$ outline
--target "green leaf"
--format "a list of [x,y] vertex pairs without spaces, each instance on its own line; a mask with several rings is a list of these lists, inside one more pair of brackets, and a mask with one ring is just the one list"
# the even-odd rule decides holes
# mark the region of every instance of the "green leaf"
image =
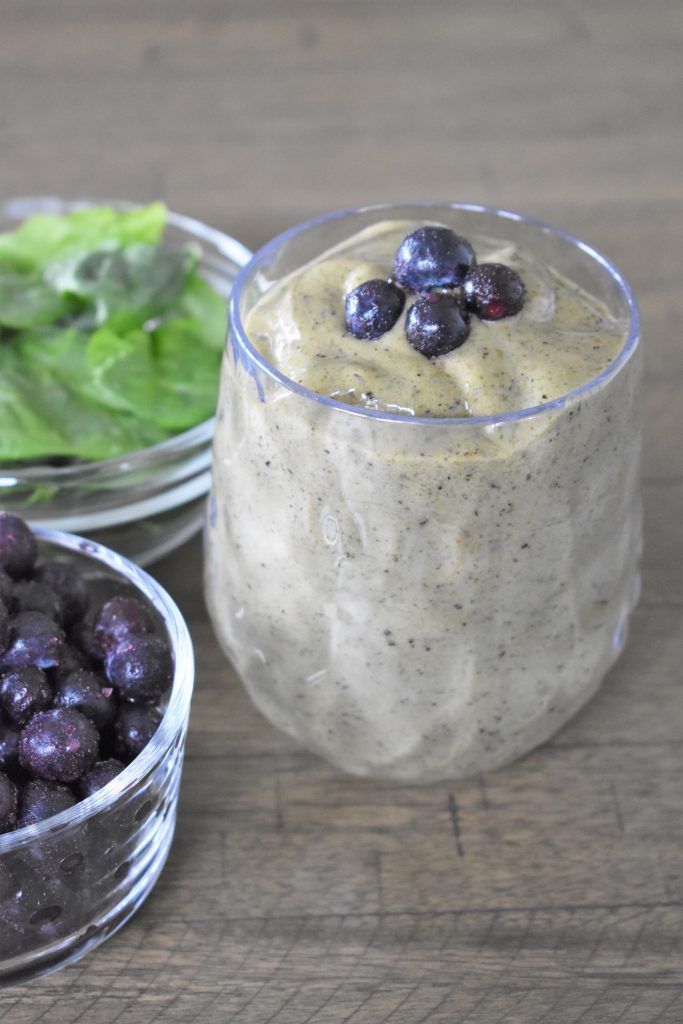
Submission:
[[206,345],[206,324],[199,319],[176,318],[163,323],[154,333],[158,394],[154,412],[155,422],[174,432],[188,428],[214,415],[217,397],[222,347]]
[[116,243],[110,243],[85,254],[78,253],[52,262],[45,269],[44,276],[55,291],[79,300],[84,304],[84,311],[75,322],[81,329],[94,329],[106,323],[120,334],[132,327],[140,327],[149,319],[162,313],[182,290],[189,275],[198,261],[200,253],[194,248],[169,249],[142,244],[133,244],[123,249]]
[[[112,458],[162,440],[166,435],[163,430],[129,415],[100,407],[76,392],[72,386],[53,372],[50,359],[28,363],[17,347],[4,344],[0,346],[0,462],[5,463],[62,456],[93,460]],[[55,359],[58,353],[69,357],[71,367],[83,362],[76,351],[81,340],[75,332],[62,332],[62,336],[55,336],[52,355]]]
[[87,385],[89,394],[99,403],[109,408],[131,412],[144,421],[156,423],[155,408],[157,387],[154,368],[152,336],[143,330],[133,330],[124,335],[118,334],[108,326],[99,329],[91,336],[87,346]]
[[164,228],[165,210],[160,203],[124,214],[101,207],[69,215],[32,217],[10,235],[0,235],[0,464],[62,456],[88,460],[112,458],[156,443],[209,417],[214,413],[227,317],[227,302],[197,273],[199,250],[162,248],[156,245]]
[[170,312],[182,318],[194,321],[194,337],[203,344],[221,353],[225,343],[227,324],[228,299],[217,293],[214,288],[194,269],[189,275],[185,287],[172,307]]
[[112,409],[127,410],[136,415],[140,420],[170,433],[184,430],[213,415],[216,402],[220,365],[220,354],[199,341],[196,321],[176,318],[163,324],[151,334],[137,329],[120,336],[106,326],[93,334],[87,346],[87,391],[100,403]]
[[67,297],[56,293],[51,286],[38,275],[19,274],[0,265],[0,325],[15,329],[19,329],[49,324],[63,317],[71,309],[71,303]]
[[83,253],[101,246],[104,242],[113,241],[125,245],[140,243],[154,245],[160,241],[166,221],[166,209],[164,204],[157,202],[129,211],[118,211],[108,207],[93,207],[67,214],[37,214],[28,218],[15,230],[0,235],[0,262],[20,271],[36,271],[49,262],[75,252]]

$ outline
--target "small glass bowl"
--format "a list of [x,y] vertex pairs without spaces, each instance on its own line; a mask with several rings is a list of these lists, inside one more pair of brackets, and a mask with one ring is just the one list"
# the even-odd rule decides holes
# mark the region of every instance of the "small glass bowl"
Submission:
[[[116,550],[141,565],[150,564],[189,539],[203,526],[205,502],[210,483],[211,453],[214,417],[160,443],[117,458],[58,467],[47,465],[0,465],[0,507],[26,519],[31,526],[77,532]],[[227,300],[235,278],[252,253],[237,240],[194,219],[168,211],[163,244],[176,248],[192,243],[201,247],[199,269],[207,281]],[[9,231],[35,213],[68,213],[95,205],[107,205],[120,210],[134,209],[138,204],[107,200],[67,200],[51,197],[12,199],[0,207],[0,231]]]
[[175,660],[174,680],[162,722],[147,747],[110,784],[72,808],[37,824],[0,836],[0,987],[53,971],[83,956],[123,925],[147,897],[162,870],[172,842],[194,674],[193,650],[186,623],[169,595],[143,571],[124,558],[92,541],[50,530],[36,530],[41,555],[69,561],[92,581],[102,580],[117,593],[141,594],[157,613],[159,623],[166,631]]

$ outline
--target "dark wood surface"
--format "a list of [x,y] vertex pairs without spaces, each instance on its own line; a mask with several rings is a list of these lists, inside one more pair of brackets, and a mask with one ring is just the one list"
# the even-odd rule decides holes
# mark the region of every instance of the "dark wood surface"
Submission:
[[643,596],[626,653],[592,704],[550,743],[512,768],[466,783],[413,788],[348,781],[271,729],[251,707],[214,643],[201,600],[199,543],[190,544],[155,568],[190,620],[198,657],[197,683],[176,843],[161,881],[142,911],[114,938],[75,967],[0,995],[0,1021],[9,1024],[228,1024],[517,1024],[678,1024],[683,1018],[683,737],[682,348],[681,227],[683,12],[679,0],[542,0],[466,3],[438,0],[0,0],[0,195],[55,194],[167,199],[171,206],[228,230],[253,246],[305,216],[359,202],[398,198],[453,198],[502,205],[562,224],[607,252],[631,278],[642,307],[647,366],[644,386],[646,537]]

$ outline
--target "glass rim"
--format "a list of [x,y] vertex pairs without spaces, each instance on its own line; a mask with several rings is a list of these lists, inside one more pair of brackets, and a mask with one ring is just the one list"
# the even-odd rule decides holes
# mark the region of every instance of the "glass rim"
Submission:
[[[544,413],[562,409],[569,403],[586,395],[612,379],[630,358],[637,347],[640,337],[640,316],[633,292],[625,277],[612,261],[597,249],[565,230],[536,218],[499,208],[478,204],[429,201],[396,201],[343,209],[309,219],[280,233],[255,252],[249,262],[242,267],[233,285],[229,301],[229,330],[233,330],[239,344],[250,360],[269,376],[292,392],[326,407],[351,415],[382,422],[401,423],[426,426],[483,427],[516,422]],[[353,406],[314,391],[289,378],[275,367],[251,344],[240,314],[240,301],[245,288],[261,265],[272,258],[284,243],[312,228],[356,214],[397,212],[408,207],[429,210],[444,209],[489,215],[532,226],[542,233],[561,238],[590,257],[609,274],[626,300],[629,318],[628,331],[625,342],[617,355],[601,373],[569,392],[536,405],[506,412],[466,417],[417,417]]]
[[[84,461],[65,466],[51,466],[45,462],[27,465],[21,463],[0,465],[0,475],[17,476],[26,482],[60,481],[64,482],[110,471],[126,472],[133,468],[140,468],[159,459],[199,444],[210,444],[215,428],[214,416],[157,443],[108,459]],[[145,204],[128,200],[84,197],[73,199],[44,195],[12,198],[4,201],[0,209],[5,216],[20,219],[39,213],[71,212],[96,206],[108,206],[121,211],[139,209]],[[211,245],[240,271],[250,260],[253,254],[242,242],[227,233],[189,216],[177,213],[167,208],[166,223],[201,241]]]
[[116,777],[95,793],[56,815],[37,823],[0,836],[0,855],[14,851],[58,833],[75,824],[81,824],[101,812],[106,811],[123,795],[135,787],[160,761],[170,748],[188,716],[194,681],[194,652],[187,624],[175,602],[161,585],[140,567],[105,546],[77,535],[49,529],[35,528],[33,532],[39,541],[88,557],[121,575],[147,598],[161,617],[167,630],[174,660],[174,676],[168,704],[158,728],[145,748]]

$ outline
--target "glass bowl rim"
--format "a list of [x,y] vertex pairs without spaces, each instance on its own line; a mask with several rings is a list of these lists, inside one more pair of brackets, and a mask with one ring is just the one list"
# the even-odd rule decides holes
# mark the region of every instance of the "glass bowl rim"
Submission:
[[187,624],[175,602],[161,585],[140,567],[105,546],[77,535],[51,529],[33,528],[37,539],[65,551],[79,553],[122,575],[151,602],[164,621],[168,634],[174,659],[174,676],[168,704],[158,729],[142,752],[127,765],[122,772],[98,791],[68,809],[38,823],[0,835],[0,857],[58,833],[71,826],[83,823],[97,814],[110,809],[120,796],[134,788],[160,761],[169,749],[188,716],[194,684],[194,651]]
[[[535,218],[497,207],[469,203],[403,200],[342,209],[309,219],[280,233],[255,252],[250,261],[242,268],[235,281],[229,298],[229,332],[233,331],[245,356],[269,376],[289,390],[320,405],[349,415],[378,421],[426,426],[488,427],[517,422],[539,414],[562,409],[570,402],[579,399],[611,380],[631,357],[640,340],[640,317],[633,291],[621,271],[602,252],[563,229]],[[483,214],[530,225],[542,233],[556,236],[583,252],[608,273],[625,298],[629,316],[628,332],[624,344],[615,358],[601,373],[566,394],[533,406],[501,413],[463,417],[414,417],[353,406],[320,394],[289,378],[270,363],[250,342],[241,317],[239,305],[243,291],[261,266],[273,258],[283,244],[309,229],[356,214],[397,212],[406,208],[421,208],[427,211],[447,208],[452,210]]]
[[[26,466],[21,463],[0,465],[0,474],[20,477],[22,481],[39,483],[59,481],[65,483],[72,479],[79,479],[103,472],[118,470],[122,472],[140,468],[165,456],[203,444],[209,445],[215,429],[215,416],[157,443],[108,459],[77,462],[72,465],[54,467],[47,464],[33,464]],[[42,195],[9,198],[3,201],[0,207],[0,214],[10,217],[25,218],[33,214],[71,212],[96,206],[108,206],[121,211],[138,209],[147,204],[126,200],[84,197],[73,199],[58,196]],[[167,224],[183,231],[188,235],[214,247],[220,255],[240,269],[249,262],[253,254],[244,244],[234,237],[197,219],[166,209]]]

